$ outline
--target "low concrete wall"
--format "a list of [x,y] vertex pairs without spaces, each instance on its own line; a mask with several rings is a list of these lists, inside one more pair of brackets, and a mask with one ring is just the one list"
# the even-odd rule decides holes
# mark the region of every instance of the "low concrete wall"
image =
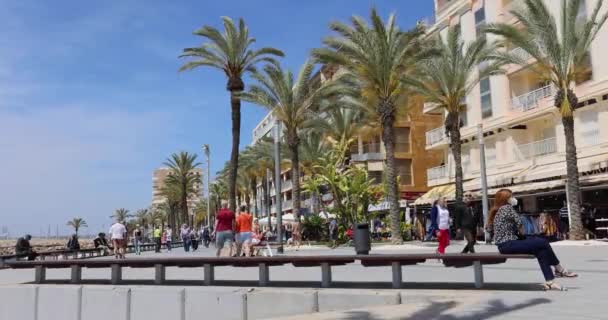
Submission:
[[401,304],[402,297],[399,291],[385,290],[305,289],[205,287],[150,286],[64,285],[14,285],[12,286],[0,286],[0,320],[58,320],[99,320],[103,319],[122,320],[140,320],[163,319],[188,320],[207,318],[212,319],[245,320],[264,319],[337,310],[345,310],[372,306]]

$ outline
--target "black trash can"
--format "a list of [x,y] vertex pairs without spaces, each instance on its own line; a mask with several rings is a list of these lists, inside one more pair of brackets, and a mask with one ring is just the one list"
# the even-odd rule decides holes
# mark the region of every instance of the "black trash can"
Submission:
[[370,236],[369,224],[365,223],[360,223],[355,226],[354,235],[354,242],[356,254],[367,255],[371,249]]

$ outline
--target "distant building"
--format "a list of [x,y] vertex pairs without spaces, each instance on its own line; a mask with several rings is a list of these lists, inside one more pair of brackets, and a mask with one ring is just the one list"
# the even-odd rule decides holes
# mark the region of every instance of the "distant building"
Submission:
[[[157,207],[161,205],[166,202],[166,198],[162,195],[162,191],[161,191],[165,184],[165,180],[169,175],[172,169],[164,167],[154,170],[152,179],[153,183],[152,192],[152,207]],[[195,185],[196,191],[195,195],[192,195],[188,200],[189,207],[193,207],[197,203],[203,198],[202,191],[203,193],[203,187],[202,183],[196,186]],[[202,182],[203,172],[202,168],[196,168],[192,171],[201,177],[201,182]]]

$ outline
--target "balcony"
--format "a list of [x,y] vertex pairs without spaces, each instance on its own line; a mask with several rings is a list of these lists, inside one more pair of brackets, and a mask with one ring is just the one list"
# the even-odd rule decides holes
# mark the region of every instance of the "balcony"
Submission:
[[410,145],[410,143],[408,142],[396,142],[394,152],[397,153],[407,153],[411,152]]
[[282,193],[283,192],[287,190],[290,190],[293,186],[292,180],[288,180],[286,181],[282,181],[281,186]]
[[363,153],[359,154],[357,153],[351,154],[351,160],[357,162],[361,162],[373,160],[385,160],[385,154],[381,152],[380,143],[368,143],[363,145]]
[[445,132],[445,128],[446,127],[442,126],[441,127],[434,129],[430,131],[426,132],[426,146],[429,147],[444,141],[446,137]]
[[516,146],[514,150],[515,153],[520,160],[526,160],[533,159],[536,157],[552,154],[557,152],[557,147],[556,138],[549,138],[547,139],[533,142],[519,145]]
[[439,109],[439,104],[430,102],[425,102],[423,105],[423,113],[427,114],[432,113],[436,113],[436,110]]
[[541,100],[553,96],[556,91],[552,85],[548,85],[535,90],[513,98],[512,101],[512,109],[524,112],[538,108]]
[[585,131],[580,133],[582,140],[581,146],[592,146],[600,144],[600,130],[599,128],[591,130],[587,131]]
[[427,178],[429,181],[441,179],[449,177],[448,176],[448,172],[447,168],[444,164],[443,166],[434,167],[434,168],[427,169]]

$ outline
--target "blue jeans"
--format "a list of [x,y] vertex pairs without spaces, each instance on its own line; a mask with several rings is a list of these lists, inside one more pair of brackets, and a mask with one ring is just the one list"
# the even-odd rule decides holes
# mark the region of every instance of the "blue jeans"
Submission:
[[140,255],[141,253],[141,249],[140,244],[141,246],[141,240],[137,238],[134,238],[134,242],[135,250],[136,255]]
[[498,249],[501,254],[533,254],[537,259],[540,267],[546,281],[552,281],[555,277],[551,266],[559,265],[560,263],[548,241],[543,238],[529,238],[524,240],[514,240],[505,242],[497,245]]
[[184,251],[187,252],[189,252],[190,247],[191,243],[191,240],[186,238],[181,239],[183,240]]

